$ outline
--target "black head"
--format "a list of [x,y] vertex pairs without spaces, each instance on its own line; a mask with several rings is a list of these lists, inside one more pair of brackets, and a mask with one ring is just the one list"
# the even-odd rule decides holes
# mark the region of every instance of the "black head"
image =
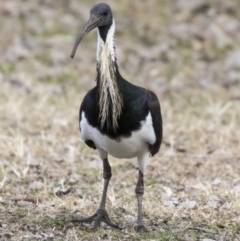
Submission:
[[97,27],[100,29],[100,34],[103,35],[102,38],[106,37],[108,30],[111,27],[112,23],[112,13],[111,9],[109,5],[105,3],[99,3],[92,8],[90,12],[90,17],[88,21],[85,25],[82,31],[78,37],[76,41],[71,54],[71,58],[73,58],[75,54],[77,48],[82,39],[92,30]]
[[99,3],[92,8],[90,12],[90,18],[94,17],[96,18],[100,18],[101,20],[97,27],[111,26],[112,22],[112,13],[111,9],[109,5],[105,3]]

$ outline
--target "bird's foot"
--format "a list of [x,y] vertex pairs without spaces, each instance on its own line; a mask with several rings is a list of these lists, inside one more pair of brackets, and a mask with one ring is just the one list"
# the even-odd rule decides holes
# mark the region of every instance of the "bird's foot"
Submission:
[[142,233],[148,232],[147,228],[143,225],[137,225],[139,226],[135,226],[135,230],[138,232],[144,232]]
[[93,215],[92,216],[79,219],[74,219],[70,221],[75,223],[80,222],[90,222],[94,221],[94,225],[92,229],[94,231],[96,231],[99,226],[101,221],[106,223],[108,226],[119,229],[121,228],[117,225],[112,223],[106,211],[102,209],[98,209],[96,213]]

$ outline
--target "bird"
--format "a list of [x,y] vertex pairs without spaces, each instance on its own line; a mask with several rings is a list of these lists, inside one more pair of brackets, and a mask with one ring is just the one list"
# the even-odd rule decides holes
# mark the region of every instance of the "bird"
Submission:
[[96,59],[96,86],[90,90],[85,96],[80,106],[79,115],[79,125],[81,137],[85,144],[91,148],[97,150],[103,165],[103,177],[104,181],[102,195],[99,208],[92,216],[71,220],[74,222],[94,222],[92,229],[97,231],[101,222],[105,222],[109,226],[115,228],[120,228],[119,225],[113,223],[109,217],[105,207],[108,186],[112,175],[110,164],[108,160],[108,155],[118,158],[137,158],[138,168],[138,178],[135,190],[137,201],[137,226],[135,226],[136,231],[142,232],[147,231],[143,220],[142,203],[142,199],[144,192],[144,175],[149,157],[154,155],[159,151],[162,140],[162,118],[160,104],[156,95],[151,91],[135,85],[127,81],[121,75],[117,63],[115,49],[115,23],[111,9],[109,5],[105,3],[100,3],[93,6],[90,12],[90,17],[75,41],[71,54],[71,58],[74,58],[78,46],[82,39],[92,30],[97,28],[98,35]]

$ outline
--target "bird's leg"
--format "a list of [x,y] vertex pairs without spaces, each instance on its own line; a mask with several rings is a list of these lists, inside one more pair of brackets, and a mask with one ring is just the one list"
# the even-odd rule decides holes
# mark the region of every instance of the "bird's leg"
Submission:
[[136,231],[144,232],[148,231],[147,230],[144,225],[142,213],[142,199],[144,192],[144,176],[140,169],[139,171],[139,175],[138,180],[135,191],[137,197],[138,211],[138,215],[137,226],[135,227]]
[[104,184],[102,196],[100,205],[99,209],[105,210],[105,206],[107,193],[108,185],[112,175],[111,171],[111,167],[109,163],[107,158],[106,157],[103,161],[103,172]]
[[90,222],[94,221],[94,225],[92,229],[95,230],[100,226],[100,222],[102,221],[106,223],[107,225],[115,228],[119,228],[118,226],[112,223],[105,209],[106,198],[107,194],[108,185],[112,175],[111,171],[111,167],[108,161],[107,156],[104,160],[103,158],[103,173],[104,183],[102,196],[99,208],[95,214],[89,217],[84,218],[76,220],[71,220],[74,222]]

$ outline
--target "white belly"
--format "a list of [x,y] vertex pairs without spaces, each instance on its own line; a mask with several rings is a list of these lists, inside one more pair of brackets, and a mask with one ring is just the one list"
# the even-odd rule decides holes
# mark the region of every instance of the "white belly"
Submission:
[[84,141],[91,140],[93,141],[97,149],[101,149],[113,156],[119,158],[131,158],[139,156],[142,153],[148,151],[148,144],[152,144],[156,141],[156,137],[154,131],[152,123],[152,118],[150,112],[144,121],[142,121],[142,125],[140,130],[134,131],[130,134],[133,134],[128,138],[122,138],[118,141],[111,139],[105,135],[102,135],[99,130],[91,126],[88,122],[85,116],[85,112],[82,112],[81,117],[80,125],[81,131],[81,136]]

